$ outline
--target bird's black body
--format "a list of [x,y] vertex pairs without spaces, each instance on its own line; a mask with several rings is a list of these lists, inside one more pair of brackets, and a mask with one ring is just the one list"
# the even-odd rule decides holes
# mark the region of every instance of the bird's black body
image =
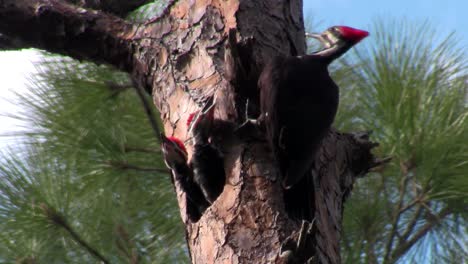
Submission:
[[290,216],[312,221],[314,212],[314,181],[311,170],[322,141],[328,132],[334,120],[337,111],[339,100],[339,91],[338,87],[329,75],[328,66],[334,60],[342,55],[358,42],[368,35],[368,32],[343,26],[336,26],[328,29],[321,34],[311,34],[311,36],[320,40],[326,48],[311,55],[297,56],[277,56],[265,66],[259,78],[261,119],[265,125],[267,138],[278,162],[282,178],[282,184],[285,189],[284,197],[286,209]]
[[198,221],[201,217],[203,213],[210,205],[210,204],[206,199],[200,187],[194,180],[193,173],[187,164],[177,164],[172,171],[174,179],[178,182],[181,188],[186,194],[186,204],[187,214],[189,218],[192,222]]
[[195,222],[199,220],[204,212],[211,204],[206,199],[199,185],[194,180],[194,175],[192,170],[187,163],[187,152],[184,145],[179,139],[172,137],[167,137],[161,134],[162,146],[162,150],[166,165],[171,171],[173,180],[177,182],[184,193],[186,198],[186,211],[189,219],[193,222]]
[[220,152],[211,144],[205,144],[195,144],[193,155],[191,161],[191,167],[193,168],[194,178],[195,182],[199,185],[204,195],[209,202],[213,203],[221,193],[223,191],[225,183],[225,179],[224,162]]
[[205,197],[211,205],[223,191],[226,177],[224,167],[224,160],[220,151],[216,148],[214,143],[210,141],[214,119],[214,99],[210,98],[204,108],[200,111],[192,114],[193,116],[189,118],[189,133],[193,147],[193,152],[190,164],[193,170],[194,180],[200,187]]
[[313,162],[315,154],[334,119],[337,110],[339,97],[338,87],[330,77],[327,69],[328,63],[321,56],[308,55],[301,57],[276,57],[263,71],[259,79],[261,108],[268,138],[279,163],[281,172],[283,176],[283,186],[289,188],[298,182],[310,168]]
[[311,171],[315,156],[320,146],[322,140],[328,131],[334,119],[338,107],[339,95],[338,88],[329,75],[327,68],[328,64],[320,57],[309,55],[302,57],[276,57],[265,68],[259,80],[259,84],[261,91],[261,109],[266,127],[267,137],[279,164],[280,171],[283,176],[283,185],[286,189],[284,193],[285,205],[289,215],[296,218],[312,221],[314,209],[314,202],[313,181]]

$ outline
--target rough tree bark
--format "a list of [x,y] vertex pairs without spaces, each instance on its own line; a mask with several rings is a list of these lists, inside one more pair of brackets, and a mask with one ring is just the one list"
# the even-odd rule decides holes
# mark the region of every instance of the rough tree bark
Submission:
[[339,244],[344,199],[351,191],[355,179],[380,163],[369,152],[376,145],[369,142],[367,133],[348,134],[331,131],[323,143],[314,171],[316,217],[313,225],[290,219],[285,212],[277,167],[265,141],[249,137],[238,137],[232,129],[243,120],[246,98],[255,107],[258,101],[257,78],[266,60],[275,55],[302,55],[305,51],[304,26],[302,12],[302,1],[256,0],[182,0],[171,3],[162,15],[143,24],[133,24],[113,15],[98,11],[81,8],[60,0],[0,0],[0,32],[10,43],[1,43],[0,47],[34,47],[100,63],[107,63],[129,73],[136,84],[152,92],[154,101],[161,114],[166,134],[186,140],[187,128],[186,121],[189,114],[199,109],[206,98],[215,95],[217,128],[214,134],[224,153],[227,181],[223,192],[197,223],[191,223],[185,213],[184,193],[178,188],[177,192],[182,220],[186,225],[187,242],[193,263],[303,263],[312,258],[319,263],[340,263]]

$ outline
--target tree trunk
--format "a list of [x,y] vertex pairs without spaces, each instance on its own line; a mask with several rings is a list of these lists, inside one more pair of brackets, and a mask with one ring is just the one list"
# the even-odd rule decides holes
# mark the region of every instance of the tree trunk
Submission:
[[59,0],[0,0],[0,31],[9,43],[0,43],[0,47],[35,47],[82,59],[111,64],[129,73],[137,85],[152,92],[155,106],[159,109],[166,134],[185,140],[187,136],[187,119],[189,114],[198,110],[206,99],[212,96],[216,97],[216,130],[213,136],[222,148],[227,181],[223,192],[197,223],[190,223],[185,212],[184,192],[177,188],[177,195],[182,219],[186,227],[187,240],[192,263],[303,263],[312,259],[319,263],[340,263],[339,244],[344,200],[351,190],[356,177],[379,164],[369,152],[375,144],[368,142],[368,134],[342,134],[332,130],[324,141],[313,172],[315,189],[315,220],[312,224],[290,219],[285,212],[279,172],[265,140],[234,134],[234,128],[243,121],[247,98],[254,108],[258,103],[257,79],[265,62],[276,54],[301,55],[305,53],[304,25],[302,13],[302,1],[246,0],[242,1],[208,0],[181,0],[171,3],[162,15],[143,24],[132,24],[112,15],[97,11],[82,9]]

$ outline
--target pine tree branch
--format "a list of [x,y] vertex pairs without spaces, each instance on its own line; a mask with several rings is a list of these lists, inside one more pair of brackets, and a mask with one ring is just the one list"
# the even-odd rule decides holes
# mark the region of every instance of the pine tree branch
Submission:
[[393,218],[391,230],[389,234],[389,238],[387,243],[385,247],[383,264],[387,264],[393,247],[393,243],[394,239],[397,235],[398,231],[398,225],[400,218],[402,214],[401,210],[403,206],[404,198],[404,197],[406,193],[407,186],[409,179],[408,173],[404,173],[404,175],[401,181],[399,193],[398,204],[395,210],[394,218]]
[[130,237],[127,231],[122,225],[118,225],[116,229],[116,233],[117,235],[115,243],[120,252],[128,259],[128,263],[133,264],[137,264],[139,261],[139,255],[135,247],[134,243]]
[[113,82],[108,81],[107,83],[106,81],[106,86],[108,87],[111,92],[111,94],[110,98],[114,98],[121,93],[129,89],[133,88],[132,84],[121,84]]
[[109,82],[108,81],[107,85],[112,92],[111,98],[115,96],[121,92],[130,88],[135,88],[137,94],[140,99],[146,115],[154,133],[155,137],[159,144],[161,144],[161,139],[160,137],[161,131],[160,131],[156,116],[153,111],[152,104],[147,98],[147,94],[141,85],[136,82],[132,84],[120,84]]
[[70,56],[79,59],[89,59],[96,62],[103,62],[112,64],[123,70],[130,71],[133,67],[132,51],[130,43],[137,30],[137,26],[129,23],[117,17],[102,12],[83,9],[58,0],[2,0],[0,4],[0,32],[12,39],[17,39],[31,47],[42,49]]
[[[148,65],[154,65],[168,60],[155,60],[155,56],[161,52],[161,38],[173,33],[169,23],[171,16],[167,10],[172,7],[175,1],[171,1],[162,16],[150,23],[144,24],[130,23],[118,17],[99,11],[84,9],[59,0],[1,0],[0,5],[0,33],[5,40],[4,46],[9,49],[14,48],[37,48],[73,57],[79,60],[84,59],[99,63],[110,64],[123,71],[131,73],[131,78],[148,91],[152,91],[152,87],[155,71],[149,71]],[[164,55],[168,48],[164,48]]]
[[421,214],[423,211],[423,207],[420,205],[419,205],[416,210],[412,218],[408,224],[406,229],[405,231],[400,238],[400,244],[401,242],[402,241],[406,241],[409,236],[413,231],[416,224],[419,219]]
[[91,255],[102,262],[106,264],[111,263],[96,249],[95,249],[84,240],[80,236],[67,222],[65,218],[59,213],[54,209],[42,203],[40,206],[43,211],[45,216],[54,224],[66,230],[73,240],[87,251]]
[[446,217],[452,213],[452,212],[449,207],[447,207],[442,210],[435,216],[433,220],[427,221],[427,223],[417,231],[417,233],[409,240],[397,246],[397,247],[394,251],[391,258],[391,262],[395,262],[397,260],[402,256],[415,244],[429,232]]
[[134,87],[140,99],[144,109],[153,131],[154,135],[156,139],[160,146],[161,144],[161,133],[156,117],[153,112],[152,109],[152,105],[147,98],[146,93],[142,85],[139,85],[135,83]]
[[413,201],[402,208],[400,210],[400,214],[402,214],[408,210],[409,210],[415,206],[417,204],[424,203],[425,201],[422,196],[421,196],[417,198],[413,200]]
[[136,147],[125,145],[124,148],[124,152],[134,152],[151,153],[161,153],[160,149],[150,148],[140,147]]
[[36,257],[32,256],[29,256],[25,257],[17,258],[15,263],[18,264],[37,264],[38,262]]
[[155,172],[167,174],[170,172],[166,169],[161,168],[143,167],[138,166],[136,165],[126,163],[128,162],[115,161],[107,161],[106,164],[121,170],[132,170],[144,172]]
[[[388,197],[390,197],[388,189],[389,184],[386,181],[385,177],[382,177],[383,181],[382,186],[383,186],[382,191],[384,197],[384,201],[389,201],[390,204],[391,199]],[[393,206],[391,205],[387,206],[385,206],[385,210],[384,208],[387,217],[389,218],[387,219],[391,219],[393,214],[393,209],[392,211]],[[392,188],[391,186],[390,188]]]
[[66,1],[84,8],[89,8],[97,10],[100,10],[117,15],[120,17],[122,17],[139,7],[150,2],[153,2],[153,0],[135,0],[127,1],[105,0],[98,1],[92,0],[66,0]]
[[[332,130],[324,140],[320,151],[317,158],[320,162],[316,170],[323,174],[318,177],[314,177],[314,187],[320,190],[315,192],[315,217],[317,221],[316,246],[316,260],[321,263],[341,263],[341,256],[336,253],[340,251],[339,240],[340,242],[343,210],[343,205],[350,193],[357,178],[368,172],[376,166],[380,166],[391,160],[388,158],[381,160],[376,159],[371,150],[377,146],[377,143],[370,141],[369,136],[370,132],[342,133]],[[332,171],[338,171],[338,174],[328,173]]]

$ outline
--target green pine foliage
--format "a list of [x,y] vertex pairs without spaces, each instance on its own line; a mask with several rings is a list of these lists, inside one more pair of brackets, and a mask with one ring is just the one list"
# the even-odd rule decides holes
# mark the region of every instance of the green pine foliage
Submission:
[[468,82],[468,65],[466,47],[459,47],[454,33],[443,38],[428,22],[417,24],[404,20],[387,22],[379,21],[370,29],[371,35],[352,52],[341,65],[337,66],[335,77],[341,88],[341,103],[336,125],[346,131],[373,130],[373,139],[381,144],[375,152],[380,156],[390,155],[394,159],[384,169],[371,174],[358,181],[349,200],[345,205],[343,249],[344,263],[458,263],[468,257],[468,235],[466,230],[468,191],[468,128],[466,103]]
[[164,11],[167,7],[174,0],[154,0],[140,7],[133,11],[128,14],[127,19],[132,21],[137,22],[143,23],[149,19],[154,19],[161,16]]
[[[159,146],[135,90],[131,87],[127,76],[111,68],[87,63],[83,63],[59,56],[46,55],[43,62],[38,65],[38,74],[30,78],[29,93],[18,95],[23,112],[12,116],[25,122],[29,129],[18,134],[23,140],[22,146],[3,153],[0,172],[0,262],[9,263],[23,259],[30,259],[42,263],[91,263],[97,261],[91,251],[77,241],[81,240],[111,263],[127,263],[132,259],[138,258],[140,263],[152,263],[156,260],[166,263],[186,263],[187,255],[182,225],[170,177],[163,163]],[[79,238],[72,236],[73,231]]]

